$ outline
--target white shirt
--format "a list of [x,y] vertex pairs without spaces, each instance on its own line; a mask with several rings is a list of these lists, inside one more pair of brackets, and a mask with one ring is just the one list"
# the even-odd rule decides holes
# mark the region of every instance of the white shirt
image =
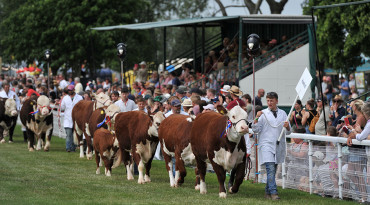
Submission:
[[[167,112],[165,115],[166,118],[173,114],[173,113],[172,109],[171,111]],[[186,115],[188,116],[189,114],[181,110],[179,114]]]
[[121,111],[121,112],[125,112],[132,111],[137,108],[137,106],[133,100],[129,99],[128,98],[127,102],[123,102],[122,98],[121,100],[116,101],[114,104],[118,106],[119,106],[119,107]]
[[[148,113],[147,107],[146,109],[145,107],[143,111],[146,113]],[[139,108],[137,108],[132,111],[139,111]]]
[[64,127],[71,128],[73,128],[72,115],[72,110],[75,105],[80,101],[83,100],[82,96],[75,94],[74,98],[73,96],[73,101],[69,95],[64,96],[61,103],[61,110],[64,110]]
[[[267,162],[275,162],[276,164],[284,162],[286,150],[285,134],[284,133],[280,141],[279,145],[277,145],[277,141],[283,128],[283,124],[287,119],[287,115],[284,110],[278,109],[277,113],[277,117],[275,118],[272,112],[267,108],[262,111],[263,113],[259,118],[257,124],[252,124],[252,128],[255,133],[258,133],[258,154],[260,157],[259,164],[261,165]],[[286,134],[290,134],[292,132],[287,130]]]
[[16,105],[18,112],[21,108],[21,106],[19,98],[14,91],[10,90],[9,91],[7,95],[6,93],[3,89],[0,93],[0,97],[5,98],[13,98],[13,96],[15,97]]
[[59,85],[62,90],[68,86],[69,85],[67,81],[63,79],[64,80],[60,81]]
[[79,93],[79,92],[83,91],[83,87],[81,83],[77,83],[75,86],[75,93]]

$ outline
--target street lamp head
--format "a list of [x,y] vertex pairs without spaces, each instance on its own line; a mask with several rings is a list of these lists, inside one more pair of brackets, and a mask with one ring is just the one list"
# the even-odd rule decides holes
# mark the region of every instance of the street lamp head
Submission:
[[51,52],[48,48],[45,52],[45,59],[48,61],[50,61],[51,57]]
[[126,56],[126,44],[122,43],[118,43],[120,44],[117,44],[117,55],[122,61]]
[[254,57],[258,55],[260,51],[260,37],[256,34],[250,34],[247,39],[247,50],[249,54],[249,55]]

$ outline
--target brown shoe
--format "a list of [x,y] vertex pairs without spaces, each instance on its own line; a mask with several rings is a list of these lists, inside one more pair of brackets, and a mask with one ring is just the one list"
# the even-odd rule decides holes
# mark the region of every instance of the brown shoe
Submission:
[[272,194],[271,197],[272,200],[280,200],[280,196],[279,198],[278,194]]
[[264,198],[267,199],[271,199],[271,195],[266,193],[265,192]]

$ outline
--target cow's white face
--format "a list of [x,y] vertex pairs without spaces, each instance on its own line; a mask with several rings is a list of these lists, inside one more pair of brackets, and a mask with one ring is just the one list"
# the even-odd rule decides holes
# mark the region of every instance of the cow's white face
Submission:
[[227,114],[229,118],[229,119],[233,124],[230,131],[228,135],[228,137],[230,141],[234,141],[238,139],[241,136],[247,133],[248,131],[248,126],[246,122],[247,116],[248,116],[246,111],[239,106],[234,106]]
[[153,120],[151,126],[149,128],[148,133],[151,137],[152,136],[158,137],[158,129],[161,123],[165,118],[164,114],[160,111],[158,112],[153,116]]
[[40,114],[43,116],[49,115],[51,112],[50,105],[50,101],[48,97],[44,95],[40,95],[42,96],[38,97],[37,102],[37,109],[38,109]]
[[112,104],[112,101],[111,101],[109,96],[102,92],[97,95],[96,96],[96,109],[100,108],[107,107]]
[[117,105],[113,104],[110,105],[106,108],[108,109],[105,109],[106,116],[109,116],[112,122],[114,122],[117,115],[120,111],[120,109]]
[[14,99],[12,98],[10,98],[5,101],[5,114],[11,117],[13,117],[17,116],[18,113],[16,107],[16,103]]

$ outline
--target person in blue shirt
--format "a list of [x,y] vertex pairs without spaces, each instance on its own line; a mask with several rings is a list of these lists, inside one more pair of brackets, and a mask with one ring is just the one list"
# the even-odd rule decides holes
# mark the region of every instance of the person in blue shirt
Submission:
[[348,100],[350,92],[349,84],[347,80],[343,77],[340,78],[341,84],[341,85],[337,87],[340,89],[341,95],[344,101],[346,102]]

